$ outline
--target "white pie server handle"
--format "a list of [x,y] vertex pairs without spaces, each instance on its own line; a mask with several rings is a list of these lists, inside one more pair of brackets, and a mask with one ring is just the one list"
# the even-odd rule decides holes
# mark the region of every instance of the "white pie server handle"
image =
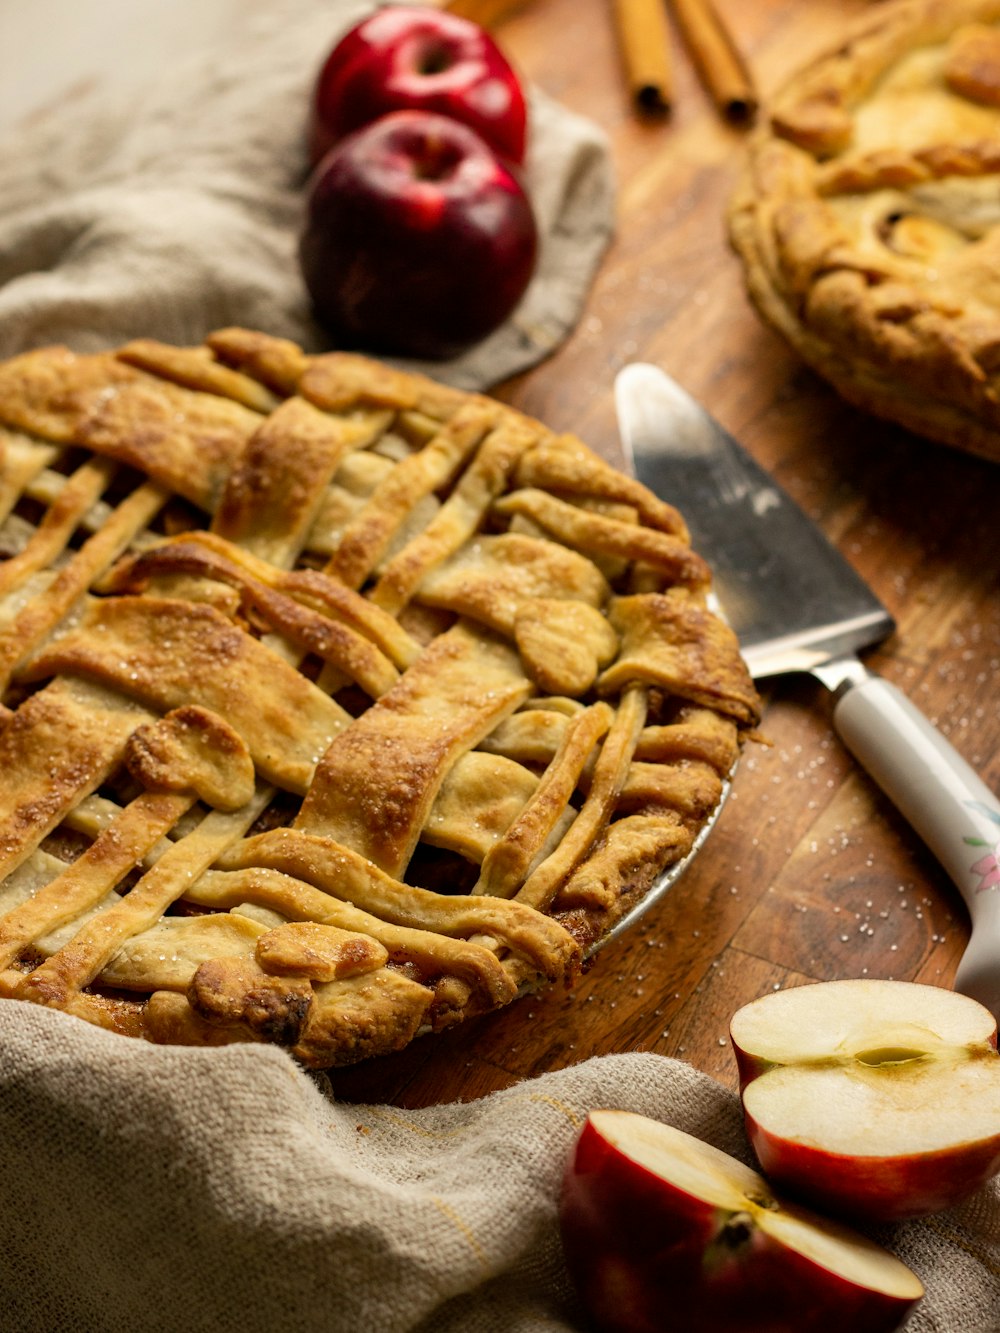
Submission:
[[861,678],[848,683],[834,708],[833,723],[843,742],[933,851],[958,888],[968,908],[972,926],[971,938],[956,974],[955,988],[984,1003],[1000,1020],[1000,802],[953,747],[903,693],[889,682],[866,672]]

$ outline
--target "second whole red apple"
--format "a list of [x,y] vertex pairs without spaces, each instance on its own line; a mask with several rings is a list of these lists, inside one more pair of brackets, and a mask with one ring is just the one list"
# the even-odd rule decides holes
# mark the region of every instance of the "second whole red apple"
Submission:
[[470,126],[502,157],[517,165],[524,161],[527,129],[526,101],[519,80],[500,48],[485,29],[464,17],[422,6],[386,5],[350,29],[334,46],[320,70],[314,90],[310,126],[310,150],[313,166],[344,136],[396,110],[422,110],[444,115]]
[[318,318],[343,347],[434,359],[456,356],[494,330],[511,314],[527,287],[535,267],[539,238],[532,208],[522,182],[474,130],[450,118],[419,110],[388,114],[348,136],[324,157],[310,186],[306,220],[299,244],[300,268]]

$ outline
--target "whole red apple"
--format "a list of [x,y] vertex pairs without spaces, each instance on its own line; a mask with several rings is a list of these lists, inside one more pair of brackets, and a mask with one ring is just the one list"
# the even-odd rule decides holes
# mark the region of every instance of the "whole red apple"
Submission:
[[519,180],[474,131],[451,119],[428,112],[404,111],[390,114],[345,138],[323,160],[310,187],[306,222],[298,245],[301,269],[318,318],[343,347],[439,359],[456,355],[497,328],[516,307],[534,272],[538,233],[529,199]]
[[747,1132],[763,1171],[777,1186],[817,1207],[864,1221],[891,1221],[924,1215],[952,1206],[1000,1171],[1000,1065],[994,1016],[976,1000],[943,988],[890,980],[854,979],[810,984],[768,994],[738,1010],[731,1020],[731,1036],[738,1065]]
[[668,1125],[629,1112],[602,1110],[590,1114],[566,1170],[560,1204],[560,1225],[566,1263],[587,1308],[601,1333],[662,1333],[666,1329],[719,1333],[883,1333],[898,1328],[924,1292],[919,1279],[894,1256],[846,1227],[778,1200],[760,1175],[720,1150]]
[[489,33],[470,20],[438,10],[414,6],[386,6],[355,26],[336,44],[321,69],[314,92],[310,126],[310,150],[313,166],[340,138],[389,112],[406,109],[434,111],[471,126],[502,156],[519,165],[524,159],[527,115],[523,92],[515,73]]

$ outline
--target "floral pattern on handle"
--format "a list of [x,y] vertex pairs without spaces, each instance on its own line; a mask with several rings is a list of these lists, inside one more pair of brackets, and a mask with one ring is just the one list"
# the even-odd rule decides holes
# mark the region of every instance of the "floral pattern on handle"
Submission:
[[[992,850],[972,864],[969,868],[972,873],[981,877],[976,889],[977,893],[997,888],[1000,884],[1000,834],[996,842],[992,846]],[[966,802],[967,805],[985,815],[1000,826],[1000,814],[979,802]],[[965,836],[964,840],[969,846],[990,847],[990,842],[980,837]]]

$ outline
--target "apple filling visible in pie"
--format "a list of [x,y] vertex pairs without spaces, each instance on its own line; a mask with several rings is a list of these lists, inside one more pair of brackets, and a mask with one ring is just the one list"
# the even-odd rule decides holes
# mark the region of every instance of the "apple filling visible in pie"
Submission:
[[763,316],[851,402],[928,436],[996,460],[1000,455],[1000,0],[900,0],[879,7],[879,12],[841,49],[795,76],[775,101],[770,118],[750,142],[748,171],[734,198],[730,219],[732,240],[744,260],[750,294]]
[[159,1042],[277,1041],[309,1067],[334,1066],[400,1048],[418,1033],[503,1005],[531,985],[572,979],[582,957],[670,864],[683,857],[714,808],[759,703],[730,631],[705,606],[710,577],[677,512],[568,436],[557,435],[504,405],[345,353],[310,358],[290,342],[228,328],[195,349],[135,341],[114,354],[80,356],[58,347],[29,352],[0,366],[0,673],[0,993]]

